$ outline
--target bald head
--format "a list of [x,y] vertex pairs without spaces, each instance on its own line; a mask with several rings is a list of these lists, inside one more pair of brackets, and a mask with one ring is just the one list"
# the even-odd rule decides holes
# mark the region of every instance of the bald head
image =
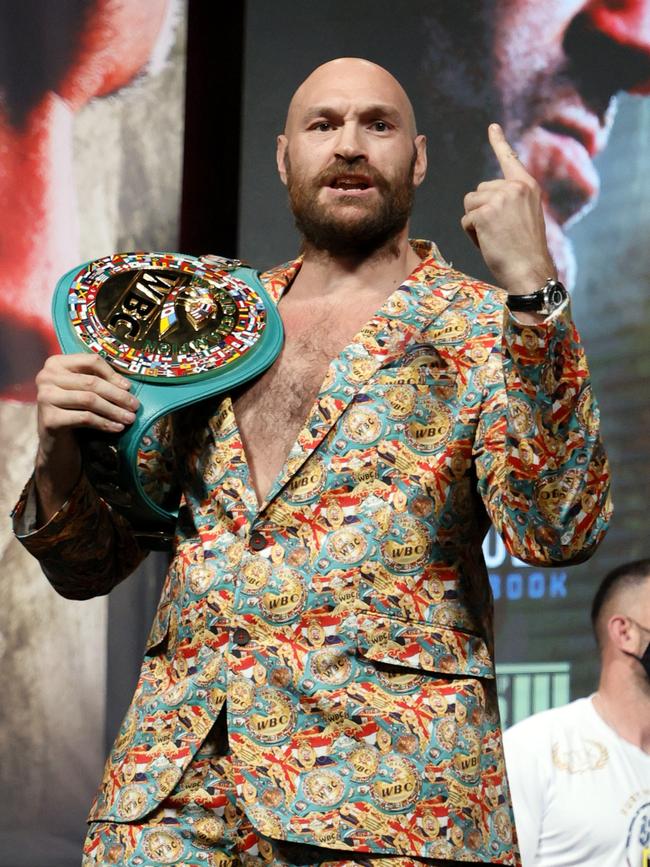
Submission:
[[285,126],[285,134],[289,136],[295,127],[307,113],[333,100],[340,100],[364,98],[371,104],[388,108],[395,112],[413,138],[417,134],[415,118],[411,103],[405,91],[395,77],[382,67],[370,61],[359,58],[339,58],[320,65],[303,81],[294,94],[289,105]]

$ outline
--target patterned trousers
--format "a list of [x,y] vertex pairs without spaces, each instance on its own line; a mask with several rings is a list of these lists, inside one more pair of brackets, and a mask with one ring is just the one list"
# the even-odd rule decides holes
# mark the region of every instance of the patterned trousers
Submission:
[[274,840],[261,835],[248,820],[237,795],[232,764],[227,745],[227,732],[221,716],[175,789],[158,807],[138,823],[91,822],[84,847],[82,867],[157,867],[162,864],[180,867],[308,867],[313,864],[322,867],[431,867],[453,867],[461,862],[399,856],[387,857]]

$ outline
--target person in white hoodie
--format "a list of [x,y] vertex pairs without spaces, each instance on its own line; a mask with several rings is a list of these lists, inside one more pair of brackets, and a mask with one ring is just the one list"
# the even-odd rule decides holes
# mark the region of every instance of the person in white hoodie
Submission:
[[511,727],[504,735],[507,770],[511,788],[523,867],[565,867],[582,864],[591,867],[645,867],[650,861],[650,558],[621,565],[604,578],[592,603],[592,623],[601,658],[601,674],[597,691],[590,696],[532,716]]

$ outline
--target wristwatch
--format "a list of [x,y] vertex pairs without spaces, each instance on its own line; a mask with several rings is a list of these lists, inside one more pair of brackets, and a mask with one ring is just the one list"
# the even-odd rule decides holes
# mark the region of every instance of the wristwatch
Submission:
[[119,253],[89,262],[67,272],[57,283],[53,300],[53,319],[57,337],[63,352],[94,352],[106,359],[118,372],[133,381],[131,392],[140,402],[135,421],[119,435],[79,430],[85,471],[100,496],[130,521],[136,534],[151,548],[165,548],[170,543],[178,514],[178,502],[168,502],[156,484],[141,477],[141,469],[148,461],[145,436],[156,420],[176,410],[235,388],[264,371],[278,357],[283,341],[282,323],[277,309],[263,287],[257,272],[238,261],[215,256],[198,258],[180,253]]
[[510,310],[515,311],[536,312],[547,316],[559,308],[567,298],[568,294],[564,284],[550,277],[543,287],[533,293],[522,295],[508,295],[506,303]]

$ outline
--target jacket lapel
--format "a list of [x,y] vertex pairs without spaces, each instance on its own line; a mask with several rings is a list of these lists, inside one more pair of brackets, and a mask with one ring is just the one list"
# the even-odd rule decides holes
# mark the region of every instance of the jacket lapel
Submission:
[[[377,371],[402,356],[410,343],[446,309],[462,285],[462,277],[445,263],[435,245],[427,245],[423,250],[428,255],[404,283],[391,295],[373,317],[330,364],[323,383],[281,471],[260,509],[260,513],[265,510],[320,444],[346,409]],[[279,290],[277,285],[270,292],[277,302],[300,267],[300,259],[291,264],[290,277]],[[346,384],[345,390],[333,388],[342,373],[348,373],[353,367],[355,371],[354,384]],[[421,256],[423,249],[416,246],[422,242],[413,242]],[[277,272],[269,272],[273,279]]]

